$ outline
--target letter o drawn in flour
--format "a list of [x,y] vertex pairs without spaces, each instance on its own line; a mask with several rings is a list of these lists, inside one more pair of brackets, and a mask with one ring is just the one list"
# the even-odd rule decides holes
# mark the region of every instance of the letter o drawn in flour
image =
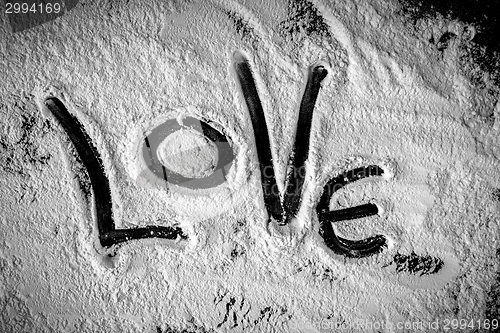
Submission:
[[[232,165],[235,155],[227,136],[211,126],[208,122],[191,117],[184,117],[181,122],[177,119],[170,119],[155,127],[143,140],[141,151],[142,158],[147,167],[147,174],[159,180],[170,184],[192,189],[206,189],[215,187],[224,183],[227,175]],[[183,141],[183,135],[175,135],[185,133]]]

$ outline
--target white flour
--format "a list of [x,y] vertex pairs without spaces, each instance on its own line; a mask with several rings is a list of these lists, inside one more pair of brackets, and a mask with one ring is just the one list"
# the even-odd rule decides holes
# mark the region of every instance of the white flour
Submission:
[[[443,53],[428,48],[428,35],[450,29],[462,31],[460,23],[437,19],[422,21],[418,31],[410,31],[390,1],[316,3],[326,26],[308,34],[306,27],[292,21],[285,2],[147,2],[134,0],[124,4],[81,1],[73,10],[56,20],[16,34],[10,32],[6,15],[1,16],[0,67],[0,144],[0,231],[0,332],[322,332],[335,323],[376,322],[430,323],[439,319],[441,332],[446,319],[484,320],[498,269],[500,203],[493,194],[500,186],[500,106],[496,108],[492,125],[483,124],[477,89],[462,72],[453,45]],[[239,51],[249,59],[266,117],[279,189],[284,190],[286,166],[293,146],[299,107],[309,66],[320,62],[329,69],[315,106],[303,203],[296,221],[285,228],[267,224],[255,143],[250,118],[232,66],[234,51]],[[224,185],[199,191],[176,187],[169,189],[141,178],[140,148],[146,132],[163,121],[183,116],[207,119],[228,136],[236,156]],[[81,122],[101,155],[112,189],[115,222],[118,229],[150,225],[181,226],[189,240],[144,239],[131,241],[111,251],[100,247],[91,190],[67,135],[42,102],[49,96],[57,96]],[[347,186],[333,195],[329,209],[346,208],[373,201],[379,208],[379,215],[335,224],[336,231],[347,239],[362,239],[379,233],[387,236],[390,246],[378,255],[360,259],[348,259],[329,250],[318,233],[319,225],[315,209],[326,182],[343,171],[374,164],[384,168],[384,177],[368,178]],[[179,154],[160,152],[159,159],[172,170],[193,178],[209,174],[217,162],[216,149],[197,135],[177,132],[163,145]],[[399,270],[394,257],[412,255],[441,259],[442,267],[434,272]],[[362,332],[397,332],[401,329],[366,329]],[[234,25],[238,18],[247,25]]]
[[180,130],[168,136],[160,145],[158,149],[158,158],[163,165],[176,172],[192,178],[202,178],[211,174],[214,170],[218,160],[217,153],[217,148],[210,140],[205,139],[203,135],[186,130]]

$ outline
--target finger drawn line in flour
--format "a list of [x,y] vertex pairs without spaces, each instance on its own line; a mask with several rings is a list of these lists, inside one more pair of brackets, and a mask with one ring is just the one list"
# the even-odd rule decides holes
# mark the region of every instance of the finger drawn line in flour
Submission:
[[[180,124],[178,119],[171,119],[154,128],[144,139],[142,150],[142,155],[148,169],[153,176],[170,184],[184,187],[192,189],[203,189],[215,187],[225,182],[227,174],[232,165],[235,155],[229,141],[228,137],[209,125],[209,123],[192,117],[184,117]],[[165,161],[162,162],[158,153],[160,146],[168,136],[183,129],[188,129],[202,135],[204,139],[209,140],[217,147],[218,155],[217,164],[208,176],[196,178],[188,177],[172,170],[165,166]],[[198,148],[189,149],[196,154]],[[171,155],[171,152],[166,153]]]
[[294,217],[297,213],[301,202],[303,185],[305,180],[305,165],[309,152],[310,134],[314,108],[321,84],[322,80],[327,76],[327,70],[322,66],[312,66],[309,71],[308,79],[302,100],[300,105],[298,123],[296,135],[292,153],[290,157],[290,166],[288,174],[287,185],[284,202],[284,207],[288,218]]
[[361,240],[350,240],[337,236],[332,226],[332,222],[336,222],[361,218],[371,216],[378,214],[378,210],[377,206],[371,203],[349,208],[339,210],[329,211],[329,206],[330,200],[333,194],[345,186],[351,183],[364,178],[383,175],[383,169],[376,165],[371,165],[366,167],[362,167],[347,171],[340,175],[331,179],[324,187],[322,195],[316,209],[320,225],[320,234],[329,248],[336,253],[349,257],[357,258],[369,256],[381,252],[386,246],[387,242],[385,236],[381,235],[374,236]]
[[[236,71],[252,123],[260,168],[261,174],[261,181],[264,194],[264,203],[270,217],[283,226],[295,217],[300,207],[305,176],[305,162],[308,156],[311,126],[314,107],[322,81],[327,76],[327,70],[322,66],[314,66],[310,69],[305,91],[301,102],[296,136],[292,153],[290,157],[287,178],[286,191],[283,202],[277,188],[276,180],[265,116],[248,60],[240,52],[235,52],[234,57]],[[349,220],[375,215],[379,212],[376,205],[370,203],[355,207],[329,212],[328,204],[333,193],[349,183],[366,177],[383,175],[383,170],[377,166],[367,166],[369,167],[355,169],[332,179],[325,185],[323,194],[317,207],[317,211],[320,222],[320,234],[324,239],[326,245],[336,253],[350,257],[363,257],[372,255],[382,251],[386,244],[386,236],[378,235],[362,240],[355,241],[337,237],[330,222]]]
[[378,214],[378,207],[374,204],[369,203],[354,207],[336,210],[328,212],[322,213],[319,215],[320,220],[331,222],[331,223],[336,222],[355,219],[376,215]]
[[328,206],[330,198],[334,193],[342,188],[347,185],[358,180],[369,177],[376,176],[382,176],[384,172],[382,168],[376,165],[370,165],[366,167],[361,167],[347,171],[335,177],[328,181],[324,188],[320,201],[318,205],[318,209],[322,210],[328,210]]
[[277,190],[277,186],[270,145],[266,120],[262,106],[248,61],[245,59],[241,53],[237,52],[234,55],[236,72],[239,80],[243,95],[249,111],[253,129],[261,174],[261,179],[264,196],[264,202],[267,210],[270,217],[277,221],[282,221],[284,214],[280,198]]
[[46,99],[45,104],[61,125],[69,137],[82,161],[89,175],[94,195],[94,200],[97,218],[97,223],[100,243],[104,247],[109,247],[129,240],[154,237],[158,238],[175,239],[179,238],[183,239],[188,238],[179,227],[150,226],[131,229],[116,229],[113,216],[111,191],[109,182],[107,178],[102,160],[98,151],[82,125],[75,116],[71,115],[63,103],[57,98],[51,97]]
[[327,76],[327,70],[322,66],[315,66],[310,69],[305,91],[300,106],[297,132],[293,149],[289,162],[289,168],[287,177],[286,192],[282,203],[277,186],[265,115],[258,94],[249,64],[241,53],[235,52],[234,56],[237,75],[252,122],[260,167],[265,206],[270,216],[278,223],[282,225],[287,224],[291,218],[294,218],[300,206],[305,176],[305,164],[309,151],[309,143],[312,119],[314,107],[320,87],[321,81]]

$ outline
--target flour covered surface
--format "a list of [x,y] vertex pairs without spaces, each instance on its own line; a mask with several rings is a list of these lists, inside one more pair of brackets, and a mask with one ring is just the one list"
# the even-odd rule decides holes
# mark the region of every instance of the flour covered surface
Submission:
[[426,7],[426,1],[329,1],[283,0],[261,1],[78,1],[56,18],[34,27],[16,30],[5,10],[0,17],[0,198],[0,332],[440,332],[445,331],[480,332],[497,330],[500,322],[500,70],[497,53],[484,21],[456,14],[456,8]]

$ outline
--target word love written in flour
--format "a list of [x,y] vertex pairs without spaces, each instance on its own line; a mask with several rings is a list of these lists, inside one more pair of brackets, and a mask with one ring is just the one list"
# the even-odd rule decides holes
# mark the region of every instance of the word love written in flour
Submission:
[[[301,205],[306,174],[305,162],[308,158],[311,127],[315,103],[321,87],[321,83],[328,73],[324,65],[310,66],[305,90],[300,103],[298,122],[292,153],[289,158],[288,169],[284,195],[278,190],[265,115],[254,80],[249,62],[240,52],[234,52],[234,66],[244,100],[251,118],[260,170],[264,204],[269,217],[269,222],[287,226],[297,214]],[[194,189],[209,189],[224,183],[235,156],[228,137],[210,125],[210,121],[187,117],[181,121],[171,119],[154,128],[144,139],[142,147],[142,156],[147,166],[146,174],[161,180],[168,184]],[[54,97],[50,97],[44,102],[70,138],[88,173],[93,190],[100,244],[105,248],[134,239],[149,238],[188,239],[181,227],[163,226],[150,226],[127,229],[116,229],[113,214],[113,203],[109,181],[99,153],[83,126],[76,117],[72,115],[61,101]],[[348,184],[367,177],[382,176],[384,172],[382,168],[376,165],[369,165],[344,172],[328,181],[316,206],[316,210],[320,224],[320,233],[325,243],[333,252],[349,257],[365,257],[381,252],[387,244],[386,236],[378,235],[360,240],[349,240],[336,235],[331,223],[377,215],[379,210],[375,204],[369,203],[353,207],[329,211],[329,203],[333,194]],[[196,147],[193,156],[205,161],[190,169],[175,167],[183,165],[175,157],[182,156],[182,152],[171,152],[177,146],[171,142],[176,133],[187,129],[209,144]],[[218,157],[213,159],[210,149],[216,150]]]

